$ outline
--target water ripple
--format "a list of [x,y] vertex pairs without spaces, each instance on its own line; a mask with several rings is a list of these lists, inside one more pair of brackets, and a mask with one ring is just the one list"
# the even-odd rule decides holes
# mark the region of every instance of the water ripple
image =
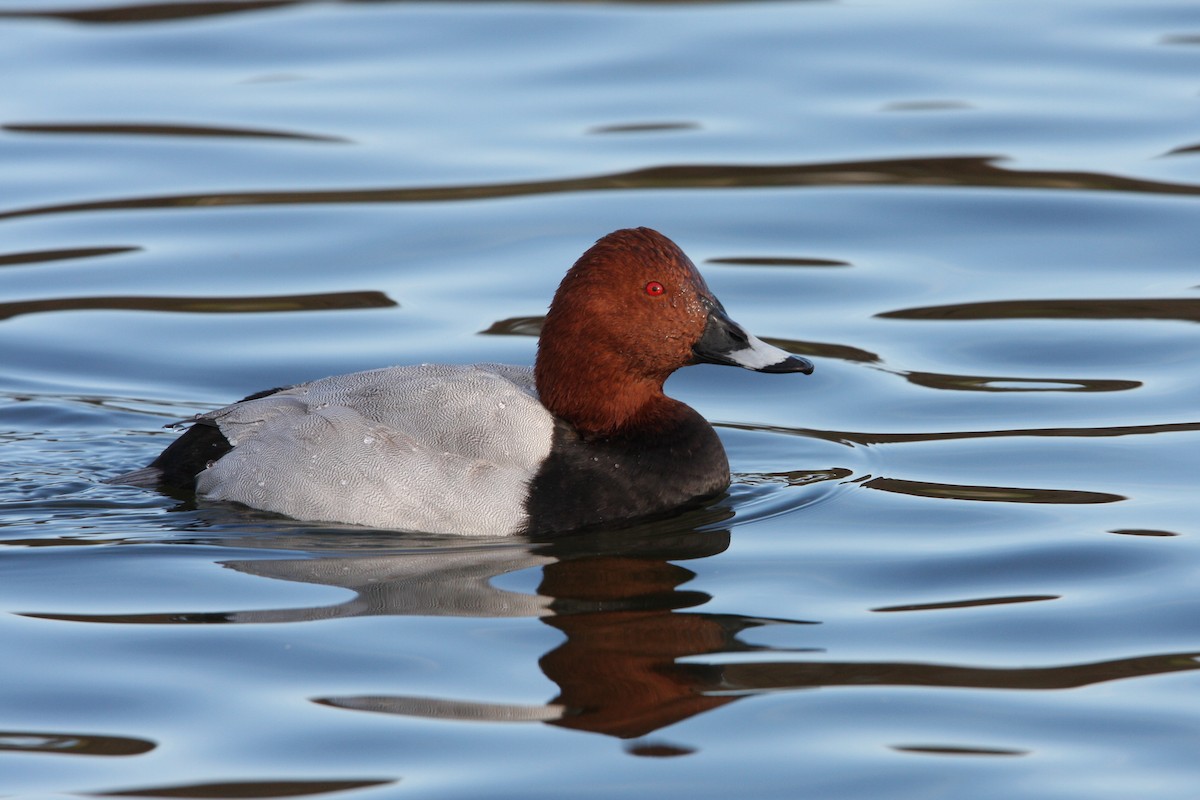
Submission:
[[0,266],[15,266],[63,260],[82,259],[141,251],[143,248],[136,246],[111,246],[107,247],[73,248],[19,252],[0,254]]
[[94,211],[274,205],[459,202],[576,192],[682,189],[739,189],[760,187],[901,186],[986,187],[1064,191],[1124,192],[1159,195],[1200,195],[1200,186],[1090,172],[1015,170],[999,167],[995,156],[958,156],[831,163],[762,165],[667,165],[617,173],[573,178],[474,185],[319,190],[239,191],[159,195],[16,208],[0,212],[0,219]]
[[[884,433],[824,430],[770,426],[759,428],[779,433],[823,439],[831,442],[870,445],[974,439],[1019,437],[1054,437],[1077,438],[1133,436],[1200,431],[1200,422],[1071,428],[1066,427],[993,430],[896,433]],[[737,424],[730,423],[727,427],[738,428]]]
[[149,752],[157,746],[154,742],[144,739],[116,736],[55,732],[13,731],[0,731],[0,751],[41,753],[63,755],[106,756],[133,756]]
[[94,796],[172,798],[290,798],[346,792],[358,789],[396,784],[396,779],[320,780],[289,780],[282,777],[255,781],[208,782],[185,784],[172,784],[152,787],[130,788],[112,791],[90,792]]
[[1079,490],[1049,489],[950,484],[885,477],[877,477],[861,484],[867,488],[925,498],[1014,503],[1057,504],[1094,504],[1119,502],[1128,499],[1124,496],[1110,493]]
[[879,313],[877,317],[895,319],[952,321],[957,320],[1042,319],[1174,320],[1200,323],[1200,299],[1184,298],[1110,298],[1106,299],[1054,299],[1002,300],[912,308]]
[[396,307],[397,303],[378,291],[353,291],[303,295],[282,295],[247,297],[162,297],[144,296],[56,298],[0,303],[0,320],[27,314],[66,311],[97,310],[115,310],[190,313],[256,313],[377,308]]
[[341,137],[276,130],[227,127],[206,125],[158,124],[131,122],[122,123],[81,122],[77,123],[11,123],[0,126],[2,130],[19,133],[62,135],[71,134],[100,135],[124,135],[170,137],[245,138],[281,139],[329,143],[350,143],[350,140]]

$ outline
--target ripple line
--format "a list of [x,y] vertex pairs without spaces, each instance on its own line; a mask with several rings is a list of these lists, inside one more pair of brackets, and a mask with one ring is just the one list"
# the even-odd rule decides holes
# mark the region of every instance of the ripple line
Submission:
[[1200,322],[1200,299],[1188,298],[1115,298],[1111,299],[1034,299],[980,302],[911,308],[875,314],[878,318],[937,321],[1024,319],[1109,319],[1130,320],[1155,319]]
[[574,192],[682,189],[739,189],[761,187],[885,186],[989,187],[1067,191],[1095,191],[1188,196],[1200,196],[1200,186],[1088,172],[1010,170],[996,165],[997,156],[963,156],[807,164],[758,165],[666,165],[618,173],[552,180],[473,185],[288,191],[231,192],[149,196],[29,207],[0,212],[0,219],[90,211],[272,205],[459,202]]
[[948,745],[893,745],[891,749],[901,752],[930,755],[971,756],[1021,756],[1028,755],[1032,751],[1011,748],[975,747]]
[[0,18],[50,18],[86,23],[120,23],[164,21],[245,12],[298,4],[309,0],[217,0],[213,2],[150,3],[123,5],[92,9],[61,9],[51,10],[33,9],[0,11]]
[[331,143],[349,143],[350,140],[340,137],[275,130],[198,125],[135,123],[15,123],[2,125],[0,129],[11,132],[58,135],[73,134],[98,135],[137,135],[191,137],[227,137],[281,139]]
[[137,246],[112,246],[108,247],[74,248],[52,250],[30,251],[0,254],[0,266],[12,266],[63,260],[91,258],[140,251],[144,248]]
[[921,604],[910,604],[882,607],[871,609],[872,611],[882,613],[953,609],[1047,601],[1061,599],[1061,595],[1024,595],[1017,596],[982,598]]
[[814,438],[847,444],[867,446],[885,444],[898,444],[968,439],[1023,437],[1059,437],[1072,438],[1107,437],[1200,431],[1200,422],[1188,422],[1141,425],[1082,428],[1011,429],[1000,430],[902,433],[876,433],[796,428],[781,426],[746,425],[737,423],[722,423],[723,427],[741,430],[761,431]]
[[397,307],[397,303],[379,291],[360,291],[302,295],[280,295],[249,297],[194,297],[126,296],[58,298],[0,303],[0,320],[33,313],[91,310],[120,310],[201,313],[255,313]]
[[950,484],[883,477],[878,477],[862,483],[863,487],[924,498],[996,502],[1042,504],[1097,504],[1118,502],[1128,499],[1121,495],[1094,491]]
[[0,731],[0,751],[45,753],[64,755],[108,756],[126,756],[139,755],[155,749],[156,744],[149,740],[131,737],[83,734],[64,732]]
[[303,780],[269,779],[257,781],[215,782],[170,785],[90,793],[94,796],[173,798],[285,798],[345,792],[363,788],[382,786],[397,783],[394,779],[336,780]]

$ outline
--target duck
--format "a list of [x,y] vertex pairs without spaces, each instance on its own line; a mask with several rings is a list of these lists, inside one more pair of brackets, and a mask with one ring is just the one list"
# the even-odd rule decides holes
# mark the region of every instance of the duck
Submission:
[[681,247],[656,230],[642,227],[609,232],[583,253],[562,279],[544,319],[533,367],[486,363],[404,365],[351,373],[263,391],[181,423],[188,428],[146,467],[108,481],[190,495],[209,501],[234,503],[300,520],[437,534],[489,537],[556,534],[668,514],[721,495],[730,485],[729,461],[716,431],[695,409],[663,393],[664,382],[676,369],[693,364],[718,364],[767,373],[813,373],[811,361],[760,340],[732,320]]

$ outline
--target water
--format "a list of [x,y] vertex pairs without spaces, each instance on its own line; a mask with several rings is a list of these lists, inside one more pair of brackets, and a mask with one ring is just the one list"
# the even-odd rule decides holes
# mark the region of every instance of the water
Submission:
[[[0,2],[0,547],[0,794],[183,796],[838,798],[1194,798],[1200,790],[1198,449],[1197,214],[1200,209],[1200,8],[1185,2],[340,3],[59,4]],[[482,542],[312,525],[100,483],[148,460],[173,437],[162,425],[263,388],[399,362],[532,361],[537,324],[564,269],[599,235],[630,224],[657,227],[689,251],[733,316],[759,335],[817,362],[811,378],[695,366],[667,386],[717,424],[736,474],[728,498],[663,523],[541,542]]]

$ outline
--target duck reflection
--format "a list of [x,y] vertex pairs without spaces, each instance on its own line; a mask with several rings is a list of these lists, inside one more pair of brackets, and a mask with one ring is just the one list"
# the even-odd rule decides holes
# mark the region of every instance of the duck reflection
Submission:
[[[727,529],[649,536],[644,530],[632,535],[582,536],[530,548],[520,555],[481,551],[475,554],[477,572],[455,569],[455,578],[466,590],[469,601],[431,603],[426,613],[444,614],[452,607],[472,615],[535,615],[565,635],[565,640],[538,660],[542,672],[561,689],[546,706],[529,707],[398,695],[317,698],[317,703],[346,709],[459,720],[535,721],[626,738],[639,737],[734,699],[707,693],[720,683],[719,668],[681,662],[685,657],[757,649],[738,640],[739,632],[763,624],[785,624],[789,621],[685,612],[712,599],[706,593],[681,589],[696,574],[674,562],[713,556],[729,546]],[[535,596],[520,597],[490,586],[489,580],[500,573],[535,565],[542,567],[542,577]],[[446,570],[436,569],[438,577],[419,586],[443,584],[426,595],[430,600],[447,594]],[[411,614],[415,608],[411,595],[392,609]]]
[[[684,662],[689,657],[760,649],[739,640],[740,632],[766,624],[812,624],[806,622],[684,611],[709,602],[709,594],[680,588],[696,575],[678,562],[714,556],[729,547],[730,531],[723,529],[668,533],[649,525],[634,531],[576,536],[521,550],[480,550],[470,555],[457,553],[453,566],[424,561],[429,570],[418,579],[384,590],[397,600],[385,611],[376,601],[362,605],[376,613],[462,613],[478,616],[531,615],[564,634],[565,640],[538,660],[543,674],[559,686],[559,695],[544,706],[530,707],[400,695],[315,698],[323,705],[363,711],[462,720],[517,721],[536,720],[563,727],[600,733],[625,739],[641,737],[666,726],[732,701],[735,697],[713,692],[722,686],[721,666]],[[542,577],[534,596],[514,595],[490,585],[492,577],[529,566],[540,566]],[[294,567],[313,580],[313,562],[268,562],[276,578]],[[423,595],[426,609],[420,612],[414,594]],[[463,590],[457,599],[450,598],[454,583]],[[342,559],[324,568],[345,570]],[[361,559],[353,559],[353,571],[362,567]],[[259,575],[263,562],[249,565]]]
[[674,551],[637,555],[597,555],[584,559],[563,561],[544,572],[538,593],[555,597],[555,606],[563,612],[544,621],[567,636],[565,641],[538,661],[543,673],[561,688],[555,701],[566,713],[553,724],[625,738],[641,737],[670,724],[729,702],[734,698],[708,693],[720,684],[720,667],[680,661],[686,657],[757,649],[738,640],[741,631],[771,622],[742,616],[680,612],[681,608],[701,605],[711,599],[705,594],[678,588],[695,576],[691,571],[667,560],[708,556],[727,549],[729,531],[711,532],[697,541],[674,542]]
[[[1113,680],[1198,669],[1200,653],[1176,653],[1037,668],[998,668],[898,662],[845,662],[781,657],[783,649],[753,645],[739,638],[746,631],[761,626],[817,624],[810,621],[696,611],[713,598],[705,592],[683,588],[696,574],[682,563],[719,555],[729,547],[731,533],[720,525],[732,512],[712,507],[686,516],[689,527],[680,529],[679,520],[616,531],[572,535],[550,543],[494,542],[449,545],[435,540],[401,550],[385,535],[340,538],[319,532],[255,540],[258,547],[309,548],[306,558],[232,560],[225,567],[256,576],[351,589],[355,597],[336,605],[196,614],[78,615],[38,614],[34,616],[76,621],[155,624],[280,623],[375,615],[536,618],[566,638],[537,661],[542,673],[558,686],[558,695],[543,705],[518,705],[396,694],[314,697],[312,702],[339,709],[431,718],[502,722],[533,721],[630,740],[643,739],[629,751],[641,755],[677,755],[688,750],[644,739],[662,728],[744,697],[771,691],[837,686],[914,686],[1033,690],[1065,689]],[[542,576],[534,594],[506,590],[495,584],[502,575],[539,568]],[[725,658],[725,654],[757,652],[764,657]]]

